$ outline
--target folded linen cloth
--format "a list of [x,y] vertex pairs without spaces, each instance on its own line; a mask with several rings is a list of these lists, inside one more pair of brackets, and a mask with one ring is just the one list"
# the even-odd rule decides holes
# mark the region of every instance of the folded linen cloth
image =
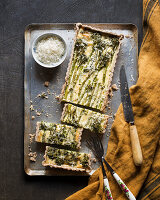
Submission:
[[[160,200],[160,121],[160,5],[158,0],[143,0],[143,10],[144,16],[143,20],[144,24],[144,37],[139,57],[139,77],[136,85],[130,88],[130,92],[135,119],[135,123],[137,127],[143,155],[143,163],[141,167],[136,167],[133,162],[129,131],[129,125],[125,122],[124,118],[122,104],[118,109],[115,120],[112,127],[108,145],[106,158],[109,163],[126,184],[131,191],[137,198],[139,200],[145,200],[149,199],[156,200]],[[105,194],[103,190],[103,176],[100,168],[90,177],[88,186],[67,198],[67,200],[98,200],[105,199]],[[123,200],[127,199],[107,169],[106,170],[113,197],[116,200]]]

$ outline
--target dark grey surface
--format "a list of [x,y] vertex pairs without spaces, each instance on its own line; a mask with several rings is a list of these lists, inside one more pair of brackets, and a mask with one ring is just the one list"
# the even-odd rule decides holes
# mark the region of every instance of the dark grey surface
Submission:
[[24,127],[23,123],[23,80],[24,68],[23,37],[25,26],[30,23],[63,22],[102,22],[106,23],[113,22],[120,23],[124,22],[129,23],[133,23],[137,25],[139,30],[139,45],[141,44],[142,34],[142,1],[134,0],[87,0],[76,1],[70,0],[33,0],[5,0],[7,1],[0,0],[0,38],[1,42],[0,49],[0,123],[1,130],[0,135],[0,161],[1,165],[0,170],[0,200],[40,200],[44,199],[51,200],[62,200],[66,197],[87,185],[88,177],[82,177],[30,177],[25,174],[23,168],[23,131]]

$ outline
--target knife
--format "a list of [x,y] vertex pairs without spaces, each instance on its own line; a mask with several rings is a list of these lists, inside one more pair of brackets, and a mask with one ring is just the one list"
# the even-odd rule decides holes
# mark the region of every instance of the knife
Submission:
[[142,152],[139,139],[137,130],[136,126],[134,122],[134,118],[131,101],[128,87],[128,83],[127,80],[124,66],[122,66],[120,70],[120,83],[121,99],[123,107],[124,116],[127,123],[128,122],[130,125],[130,136],[132,149],[133,157],[134,162],[136,166],[140,166],[142,164],[143,160]]

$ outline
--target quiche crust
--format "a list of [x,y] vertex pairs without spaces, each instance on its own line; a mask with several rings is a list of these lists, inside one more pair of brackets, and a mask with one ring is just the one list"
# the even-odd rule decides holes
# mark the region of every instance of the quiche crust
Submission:
[[61,119],[62,122],[65,123],[73,125],[77,127],[82,127],[82,128],[90,130],[92,132],[97,132],[102,134],[104,133],[106,129],[109,116],[104,114],[87,109],[83,108],[70,104],[65,104],[62,114]]
[[80,149],[81,143],[81,137],[83,129],[84,128],[76,128],[72,126],[61,124],[57,124],[41,121],[43,122],[37,122],[36,131],[35,141],[38,142],[44,143],[53,144],[59,145],[66,146],[72,149]]
[[[58,97],[60,101],[71,103],[95,109],[100,111],[104,111],[106,106],[108,103],[108,96],[111,83],[116,62],[118,54],[120,47],[121,41],[124,37],[122,35],[118,35],[98,29],[85,25],[78,23],[76,26],[76,35],[74,44],[73,48],[65,79],[65,83],[62,88],[60,96]],[[96,36],[100,42],[94,45],[94,39],[90,39],[93,35],[99,34]],[[77,48],[81,48],[83,52],[77,53]],[[115,47],[112,45],[112,41],[114,41]],[[78,54],[78,60],[77,62],[77,57],[74,56]],[[99,50],[93,50],[96,47]],[[78,44],[77,44],[79,40],[82,41]],[[84,39],[84,38],[88,37],[89,39]],[[93,62],[94,68],[92,65]],[[92,50],[91,50],[92,45]]]
[[[58,149],[53,147],[47,146],[46,147],[44,158],[45,159],[42,163],[42,165],[46,167],[48,166],[52,168],[67,169],[65,170],[78,171],[85,172],[89,173],[91,170],[91,154],[81,153],[74,151],[67,150],[63,149]],[[61,164],[62,163],[64,164]]]

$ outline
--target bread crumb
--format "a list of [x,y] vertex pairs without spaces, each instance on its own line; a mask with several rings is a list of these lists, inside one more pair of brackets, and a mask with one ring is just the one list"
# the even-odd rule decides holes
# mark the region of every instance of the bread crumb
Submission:
[[44,84],[45,87],[49,87],[49,81],[45,81]]
[[43,98],[48,99],[48,97],[46,93],[45,92],[41,92],[43,93],[37,95],[37,97],[39,97]]
[[27,155],[30,157],[30,161],[36,162],[37,153],[35,152],[31,152]]
[[109,90],[108,96],[111,97],[113,96],[111,87]]
[[49,89],[47,89],[47,90],[48,95],[52,94],[51,93]]
[[34,136],[35,138],[35,134],[29,134],[30,138],[29,141],[30,139],[30,145],[33,141]]
[[92,160],[95,164],[97,162],[96,158],[93,158]]
[[34,108],[32,104],[30,107],[31,112],[32,111],[34,111]]
[[113,84],[112,87],[113,90],[116,91],[118,90],[118,88],[116,84]]
[[32,116],[31,119],[34,120],[35,118],[35,116]]
[[36,162],[36,159],[34,157],[30,157],[30,161]]
[[125,35],[126,38],[133,38],[133,35]]
[[36,115],[39,116],[42,114],[40,112],[36,112]]

